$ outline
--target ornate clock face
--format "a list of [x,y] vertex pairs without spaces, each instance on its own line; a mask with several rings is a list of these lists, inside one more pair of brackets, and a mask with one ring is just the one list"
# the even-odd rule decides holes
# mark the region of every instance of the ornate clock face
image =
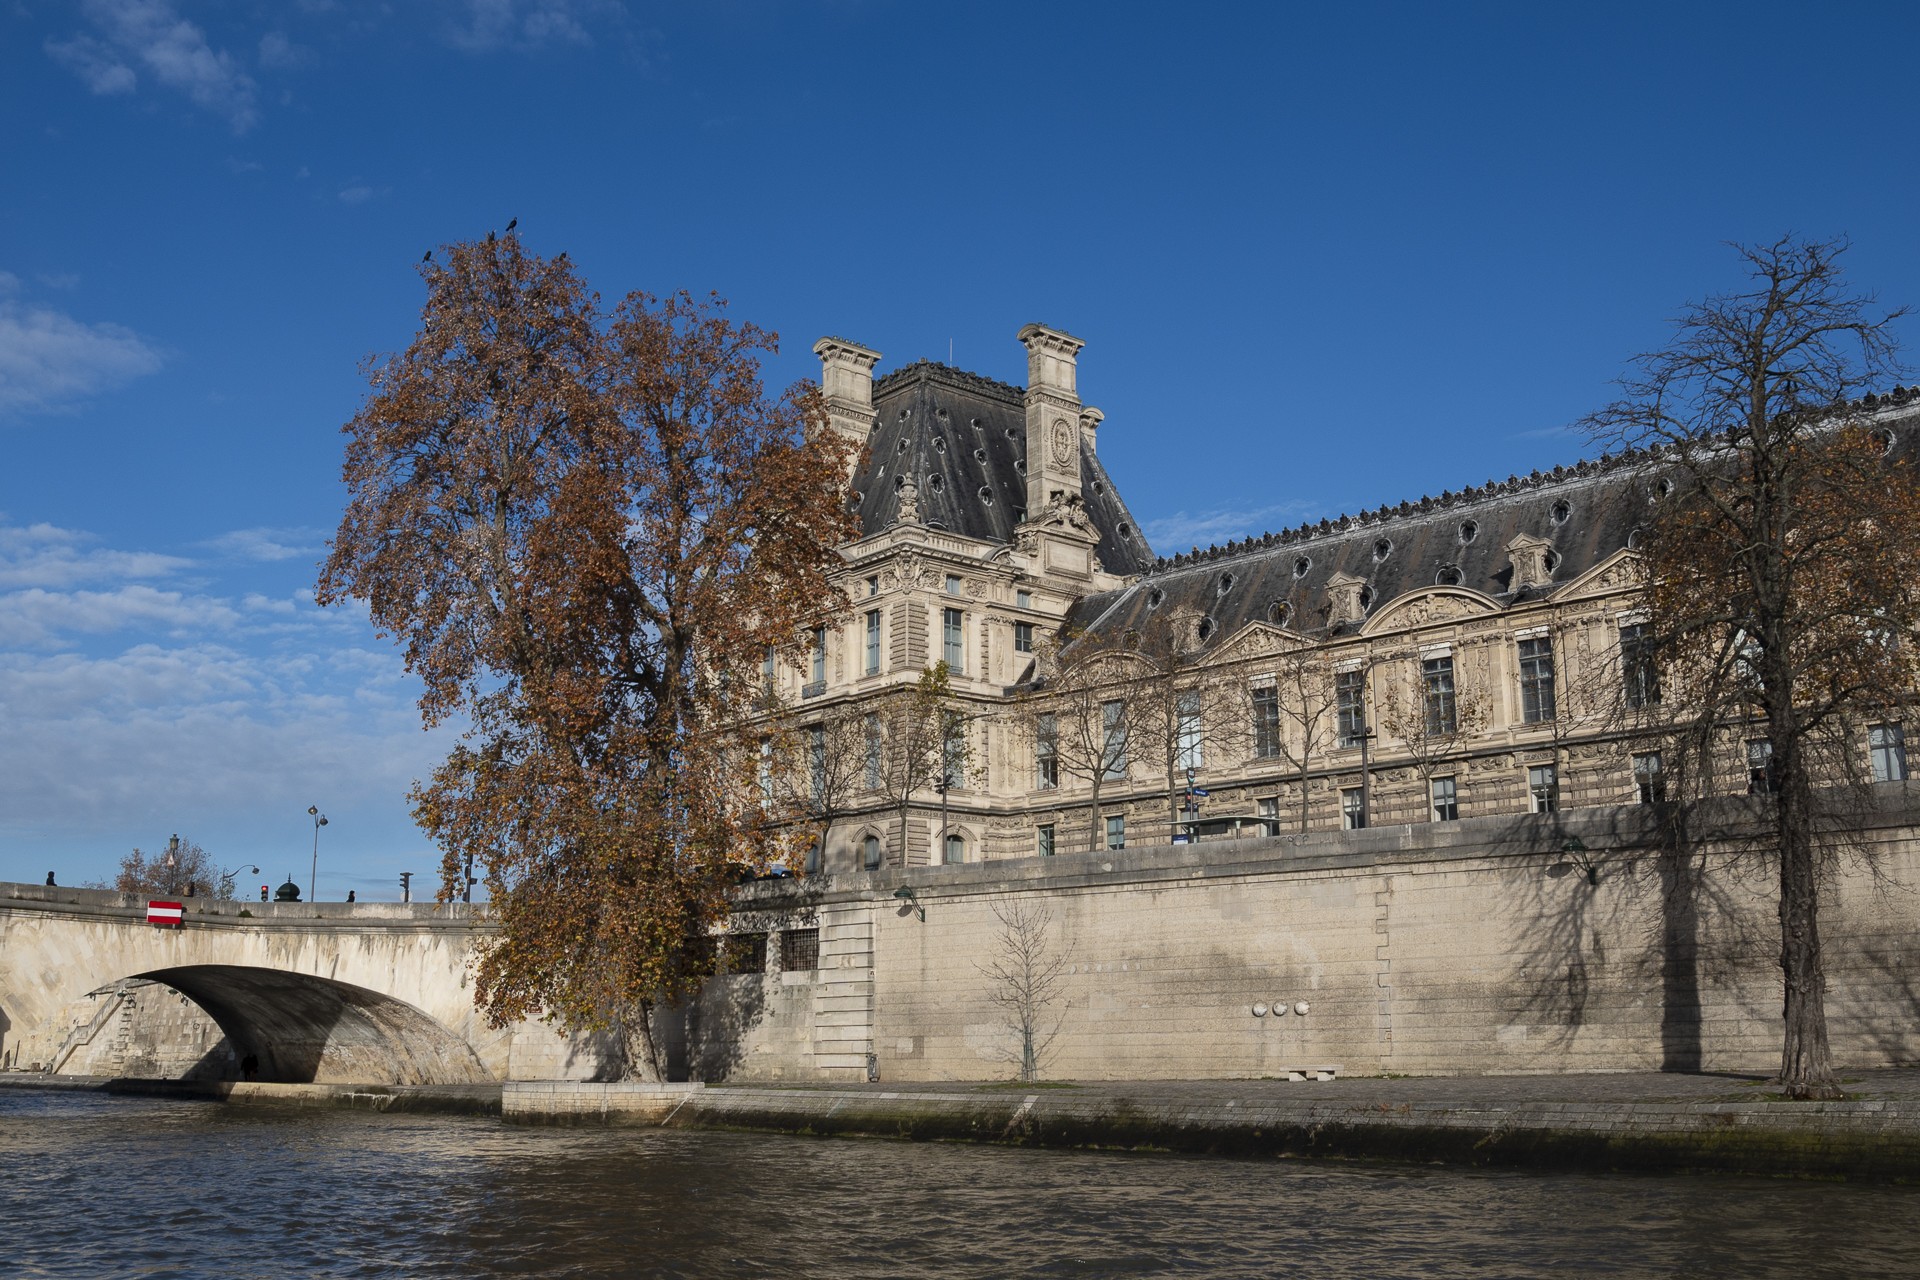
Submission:
[[1063,419],[1057,419],[1052,427],[1051,444],[1053,459],[1056,465],[1064,467],[1070,461],[1072,450],[1071,430],[1068,423]]

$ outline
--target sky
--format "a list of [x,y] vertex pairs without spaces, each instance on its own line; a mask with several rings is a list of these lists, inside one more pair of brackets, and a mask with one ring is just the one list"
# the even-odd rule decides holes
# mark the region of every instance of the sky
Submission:
[[421,254],[517,220],[534,252],[568,252],[603,296],[708,289],[784,339],[769,386],[817,375],[813,340],[838,333],[886,353],[881,370],[926,357],[1024,383],[1019,327],[1040,320],[1082,337],[1081,395],[1105,411],[1101,456],[1159,553],[1566,463],[1596,451],[1568,426],[1605,401],[1630,355],[1659,345],[1685,301],[1741,284],[1727,242],[1847,235],[1850,278],[1888,304],[1920,302],[1918,106],[1901,61],[1920,33],[1912,5],[1216,5],[547,0],[0,0],[0,880],[106,880],[128,849],[192,838],[245,884],[308,878],[319,807],[319,897],[397,898],[400,871],[431,875],[439,856],[411,821],[407,793],[455,740],[420,728],[416,681],[359,609],[315,606],[315,572],[343,504],[340,428],[365,396],[364,361],[404,347],[419,322]]

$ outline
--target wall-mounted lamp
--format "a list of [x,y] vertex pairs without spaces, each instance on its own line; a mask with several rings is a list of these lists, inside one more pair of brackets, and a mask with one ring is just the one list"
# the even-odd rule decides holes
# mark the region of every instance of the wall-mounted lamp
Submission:
[[900,913],[903,916],[916,911],[922,923],[926,921],[926,908],[919,903],[914,889],[910,886],[903,886],[895,890],[892,896],[902,901]]
[[1582,841],[1577,836],[1568,838],[1563,844],[1561,851],[1565,859],[1550,866],[1545,873],[1551,878],[1561,878],[1576,870],[1581,871],[1590,886],[1597,886],[1600,882],[1598,864]]

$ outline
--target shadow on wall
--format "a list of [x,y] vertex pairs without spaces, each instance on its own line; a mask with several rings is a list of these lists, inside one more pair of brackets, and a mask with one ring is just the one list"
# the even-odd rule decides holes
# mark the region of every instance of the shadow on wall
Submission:
[[13,1025],[4,1008],[0,1008],[0,1070],[10,1070],[19,1065],[13,1060],[19,1050],[8,1043],[8,1033]]
[[[232,1063],[256,1059],[258,1080],[287,1083],[468,1084],[493,1080],[469,1044],[417,1008],[383,994],[341,982],[273,969],[238,966],[188,966],[137,975],[172,987],[198,1004],[220,1026]],[[188,1073],[218,1069],[219,1045]]]
[[686,1056],[690,1078],[714,1083],[728,1079],[744,1062],[748,1033],[763,1019],[767,1009],[767,987],[771,979],[761,973],[717,976],[709,981],[687,1012]]

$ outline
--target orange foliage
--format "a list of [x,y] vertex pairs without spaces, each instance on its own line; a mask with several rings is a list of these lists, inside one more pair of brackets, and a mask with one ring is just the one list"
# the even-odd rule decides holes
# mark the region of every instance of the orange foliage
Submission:
[[361,598],[425,684],[419,703],[426,724],[462,715],[470,725],[462,743],[414,795],[417,819],[443,846],[444,898],[467,855],[483,868],[501,932],[482,952],[475,997],[495,1024],[540,1015],[574,1028],[618,1025],[656,1001],[682,998],[711,966],[707,936],[736,878],[788,853],[770,843],[729,699],[767,645],[788,646],[831,605],[828,574],[855,528],[844,493],[848,448],[827,430],[819,392],[803,382],[776,399],[764,394],[758,364],[777,336],[727,317],[722,301],[631,294],[608,314],[565,256],[542,260],[511,235],[447,247],[422,273],[429,290],[420,331],[405,352],[370,366],[371,395],[345,429],[348,503],[318,584],[323,604]]

